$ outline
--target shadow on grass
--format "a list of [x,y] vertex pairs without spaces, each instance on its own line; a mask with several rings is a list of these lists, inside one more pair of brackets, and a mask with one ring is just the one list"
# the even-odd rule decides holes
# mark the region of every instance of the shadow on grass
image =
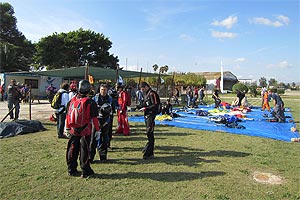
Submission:
[[225,172],[219,171],[208,171],[204,172],[197,173],[185,172],[158,172],[148,173],[130,172],[122,174],[121,173],[113,174],[96,174],[91,177],[91,178],[110,179],[151,179],[156,181],[171,182],[186,181],[199,179],[203,179],[209,177],[222,176],[226,174]]
[[[176,165],[195,166],[199,165],[203,163],[217,163],[221,161],[214,159],[207,159],[204,157],[245,157],[251,155],[250,153],[239,152],[235,151],[229,151],[219,150],[206,152],[202,149],[197,149],[185,147],[171,146],[157,146],[155,151],[155,155],[160,155],[154,157],[156,158],[149,160],[144,160],[141,158],[126,158],[117,159],[109,160],[102,162],[103,164],[108,163],[112,163],[126,165],[135,165],[144,164],[163,163],[171,165]],[[112,151],[119,152],[126,152],[141,151],[141,157],[142,157],[142,148],[125,147],[123,148],[117,148]]]

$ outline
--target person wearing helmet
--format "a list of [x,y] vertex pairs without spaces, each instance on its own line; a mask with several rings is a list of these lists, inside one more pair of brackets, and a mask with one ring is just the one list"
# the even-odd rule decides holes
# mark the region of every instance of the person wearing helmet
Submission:
[[118,92],[118,126],[116,132],[116,134],[122,134],[125,136],[129,136],[130,134],[130,130],[128,120],[127,112],[127,108],[128,96],[124,90],[124,86],[123,85],[119,83],[116,87]]
[[107,158],[107,150],[111,139],[109,135],[110,128],[112,125],[112,119],[113,115],[112,110],[112,99],[108,94],[108,86],[105,84],[101,84],[99,88],[99,93],[96,94],[93,98],[93,99],[96,103],[98,108],[98,120],[100,124],[101,128],[100,131],[101,135],[95,135],[95,131],[92,135],[91,143],[90,145],[91,149],[90,156],[90,162],[93,163],[96,152],[96,147],[99,153],[100,161],[106,160]]
[[72,81],[70,85],[69,100],[71,100],[77,93],[77,86],[76,81]]
[[66,123],[66,127],[70,134],[70,138],[68,142],[67,151],[66,155],[67,159],[68,172],[70,176],[75,176],[79,174],[77,170],[77,159],[80,154],[80,166],[82,170],[81,177],[86,178],[94,174],[94,171],[91,169],[89,160],[90,144],[91,136],[93,128],[94,127],[96,131],[100,131],[99,123],[97,118],[98,114],[98,111],[96,103],[88,97],[91,87],[90,83],[86,79],[79,82],[78,94],[72,98],[68,105],[68,111]]

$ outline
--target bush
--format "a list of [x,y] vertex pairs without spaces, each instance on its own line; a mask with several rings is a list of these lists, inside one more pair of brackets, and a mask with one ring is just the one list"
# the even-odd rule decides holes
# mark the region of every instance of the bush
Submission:
[[241,83],[238,83],[234,85],[233,84],[232,91],[235,92],[238,90],[246,94],[247,92],[248,94],[248,87],[245,85]]
[[249,86],[250,94],[251,96],[256,97],[258,95],[257,86],[253,85],[254,86]]
[[277,89],[277,94],[284,94],[285,93],[285,89]]

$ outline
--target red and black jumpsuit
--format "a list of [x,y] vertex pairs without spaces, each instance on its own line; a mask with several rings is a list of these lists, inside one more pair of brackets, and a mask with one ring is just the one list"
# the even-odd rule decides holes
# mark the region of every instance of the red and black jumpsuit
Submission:
[[129,136],[130,134],[130,130],[128,121],[127,110],[127,100],[128,102],[127,96],[125,92],[126,91],[121,90],[118,95],[118,108],[117,112],[118,118],[118,126],[116,132],[116,134],[124,134],[125,136]]

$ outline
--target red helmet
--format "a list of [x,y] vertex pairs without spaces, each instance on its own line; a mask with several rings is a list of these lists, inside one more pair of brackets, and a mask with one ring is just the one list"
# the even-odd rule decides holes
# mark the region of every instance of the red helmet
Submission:
[[75,81],[72,81],[70,85],[70,89],[73,90],[77,90],[77,85]]

